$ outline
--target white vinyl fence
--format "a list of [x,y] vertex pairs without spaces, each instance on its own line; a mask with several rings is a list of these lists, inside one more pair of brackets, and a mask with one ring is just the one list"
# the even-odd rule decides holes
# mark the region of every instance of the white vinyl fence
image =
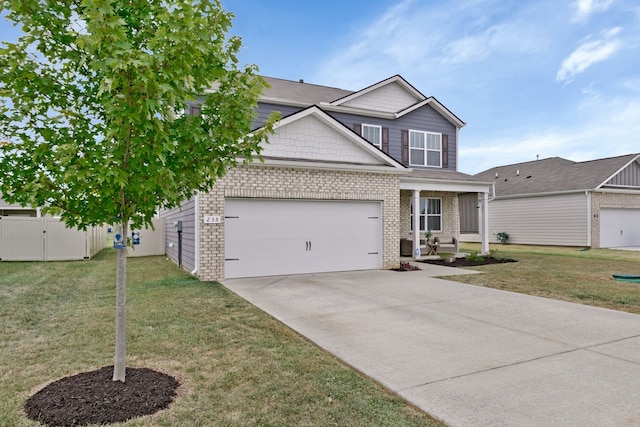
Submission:
[[106,246],[106,227],[92,227],[84,231],[74,228],[67,228],[60,219],[47,217],[40,218],[5,216],[0,216],[0,261],[52,261],[89,259]]
[[129,257],[133,257],[157,255],[165,255],[165,220],[159,218],[152,220],[155,230],[151,228],[145,228],[142,230],[132,230],[135,232],[139,232],[140,244],[127,248]]

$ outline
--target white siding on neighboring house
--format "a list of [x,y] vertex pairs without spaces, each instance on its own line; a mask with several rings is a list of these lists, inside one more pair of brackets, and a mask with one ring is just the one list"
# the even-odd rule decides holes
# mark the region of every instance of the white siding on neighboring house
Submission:
[[499,232],[505,232],[509,234],[509,243],[572,246],[585,246],[589,244],[588,239],[587,196],[583,193],[573,193],[573,194],[498,200],[494,200],[489,203],[489,230],[492,241],[496,242],[495,234]]

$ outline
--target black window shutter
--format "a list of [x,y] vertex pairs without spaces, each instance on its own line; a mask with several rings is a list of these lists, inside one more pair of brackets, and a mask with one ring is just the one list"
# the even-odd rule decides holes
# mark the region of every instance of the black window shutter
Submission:
[[357,134],[361,136],[362,133],[361,128],[361,124],[359,123],[354,123],[353,126],[353,131]]
[[381,147],[383,152],[387,154],[389,153],[389,129],[384,127],[382,127],[382,133],[381,137],[382,137]]
[[449,156],[448,147],[448,135],[443,133],[442,138],[442,167],[447,169],[449,164],[448,160]]
[[408,165],[409,161],[409,137],[408,130],[404,129],[401,132],[401,152],[402,162],[404,165]]

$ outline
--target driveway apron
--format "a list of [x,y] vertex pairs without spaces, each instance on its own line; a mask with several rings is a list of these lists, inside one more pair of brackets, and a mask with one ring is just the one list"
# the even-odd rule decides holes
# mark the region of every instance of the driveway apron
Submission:
[[415,405],[450,426],[640,426],[640,316],[621,312],[464,284],[432,277],[471,273],[467,270],[426,265],[422,271],[403,272],[385,271],[363,271],[224,280],[225,286],[355,368],[374,379]]

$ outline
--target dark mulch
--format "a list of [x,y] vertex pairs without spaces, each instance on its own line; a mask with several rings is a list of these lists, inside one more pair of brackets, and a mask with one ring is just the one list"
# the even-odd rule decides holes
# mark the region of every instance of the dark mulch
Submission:
[[113,367],[104,367],[97,370],[63,378],[48,385],[28,399],[25,405],[25,412],[29,418],[50,426],[80,426],[90,424],[106,424],[125,421],[136,417],[153,414],[168,407],[176,395],[176,391],[179,384],[176,379],[168,375],[145,368],[126,368],[126,382],[112,381]]
[[391,269],[394,271],[414,271],[421,270],[421,268],[417,266],[413,265],[408,262],[400,262],[400,267],[396,269]]
[[449,262],[443,259],[427,260],[423,260],[420,262],[439,265],[453,267],[468,267],[485,265],[505,263],[516,262],[518,261],[514,259],[504,258],[497,258],[489,256],[486,256],[482,261],[470,259],[462,258],[457,258],[453,261]]

